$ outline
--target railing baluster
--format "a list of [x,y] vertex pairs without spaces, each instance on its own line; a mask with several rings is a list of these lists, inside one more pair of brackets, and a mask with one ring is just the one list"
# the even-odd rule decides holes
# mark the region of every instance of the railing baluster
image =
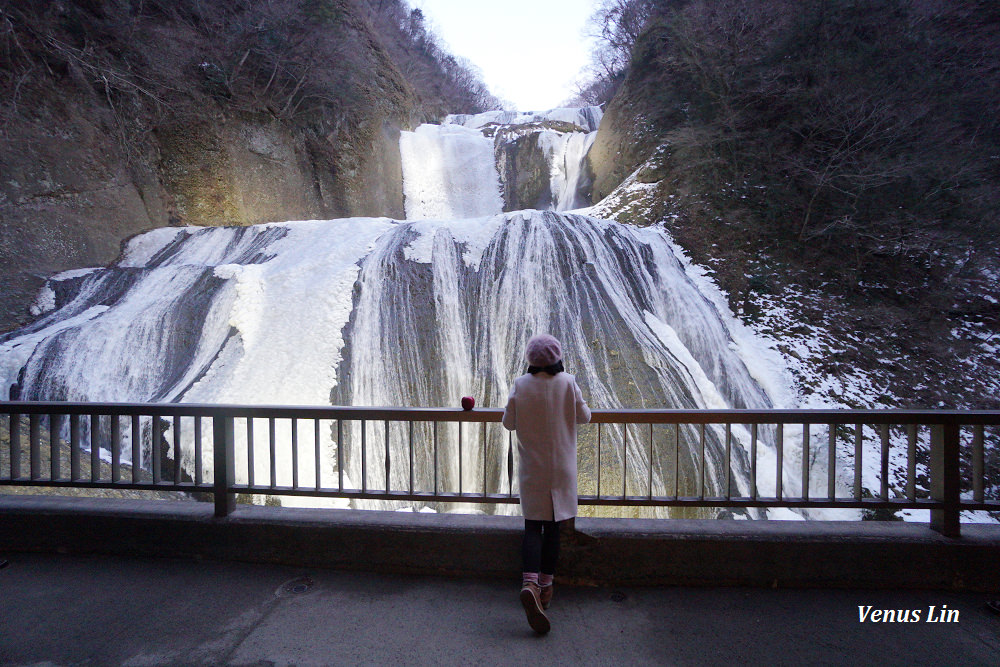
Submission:
[[408,434],[409,474],[409,492],[412,496],[414,492],[414,439],[413,434],[414,426],[414,421],[409,421]]
[[337,457],[338,479],[338,489],[343,491],[344,482],[343,459],[343,420],[338,418],[337,423]]
[[508,485],[508,497],[513,497],[512,487],[513,485],[513,432],[508,430],[508,444],[507,463]]
[[674,435],[674,459],[673,463],[674,473],[674,497],[675,499],[679,498],[679,475],[680,471],[679,466],[679,457],[680,435],[681,424],[679,422],[675,424]]
[[390,464],[391,458],[390,449],[389,426],[388,420],[384,420],[384,432],[385,464],[385,492],[389,493],[391,484],[390,479]]
[[121,453],[120,414],[113,414],[110,418],[111,439],[112,451],[112,482],[121,482]]
[[81,479],[80,465],[80,449],[81,445],[80,440],[80,415],[73,413],[70,417],[70,455],[71,463],[70,480],[77,481]]
[[438,493],[438,423],[436,420],[433,424],[432,434],[433,444],[432,460],[433,458],[433,490],[435,497]]
[[367,457],[366,434],[366,420],[362,419],[360,420],[361,432],[361,443],[362,465],[362,473],[361,488],[362,492],[367,492]]
[[[194,430],[195,484],[200,487],[203,484],[202,437],[202,416],[194,416]],[[252,472],[250,478],[252,481]],[[248,419],[248,423],[252,420]]]
[[[253,417],[247,417],[245,421],[246,425],[247,457],[247,483],[250,488],[254,487],[255,483],[255,466],[254,423]],[[196,429],[199,424],[196,421]],[[200,463],[200,456],[198,458]]]
[[809,499],[810,458],[810,431],[808,423],[802,423],[802,435],[803,439],[802,448],[802,464],[801,497],[804,501]]
[[907,425],[907,438],[908,442],[907,451],[907,471],[906,494],[907,498],[912,502],[916,500],[916,488],[915,484],[916,478],[916,457],[917,427],[916,423]]
[[13,481],[21,478],[21,414],[10,414],[8,424],[9,428],[10,456],[10,476]]
[[61,415],[49,414],[49,434],[50,456],[50,479],[55,482],[61,478],[61,450],[60,443]]
[[318,490],[322,488],[321,475],[321,451],[320,438],[321,432],[320,421],[318,418],[314,420],[314,444],[315,456],[314,460],[315,470],[315,488]]
[[458,474],[458,491],[460,497],[463,492],[463,435],[462,422],[457,422],[458,428],[458,461],[459,465]]
[[650,434],[649,445],[649,455],[648,466],[649,470],[648,487],[648,498],[652,500],[653,476],[653,425],[651,422],[649,425]]
[[728,422],[725,425],[725,443],[726,447],[725,462],[726,467],[725,476],[725,490],[724,497],[728,500],[732,497],[731,486],[732,469],[731,460],[732,436],[732,424]]
[[984,502],[984,427],[982,424],[974,425],[972,446],[973,446],[972,458],[973,478],[973,500],[976,502]]
[[269,445],[269,462],[270,486],[273,490],[277,485],[276,464],[276,435],[275,418],[271,417],[268,421]]
[[290,419],[291,425],[291,441],[292,475],[292,489],[299,489],[299,468],[298,445],[298,419],[294,417]]
[[758,424],[754,422],[751,426],[751,478],[750,482],[751,486],[751,499],[756,500],[758,496],[757,489],[757,453],[758,431]]
[[854,468],[854,499],[860,501],[862,497],[861,495],[862,485],[862,456],[863,434],[863,425],[859,423],[855,425],[855,445]]
[[622,490],[623,488],[622,498],[624,499],[628,497],[627,490],[627,481],[628,477],[627,468],[628,438],[628,423],[622,423],[623,431],[623,453],[622,457],[623,465]]
[[776,499],[782,500],[783,496],[783,423],[777,424],[776,439],[776,451],[777,455],[776,470]]
[[707,460],[706,459],[706,432],[705,423],[699,424],[700,460],[699,485],[699,499],[704,499],[705,495],[706,475]]
[[601,498],[601,444],[602,424],[598,422],[597,427],[597,490],[596,494],[597,498]]
[[41,460],[40,439],[40,415],[34,414],[29,415],[29,437],[30,459],[30,479],[37,481],[40,477]]
[[829,431],[828,436],[828,476],[827,480],[828,492],[828,499],[832,501],[836,499],[836,424],[828,424]]
[[132,483],[139,483],[141,479],[142,453],[141,450],[142,432],[140,415],[136,414],[131,416],[131,434],[132,456]]
[[487,454],[486,431],[486,422],[482,422],[482,431],[481,435],[483,468],[482,483],[482,487],[483,489],[482,494],[485,498],[487,494]]
[[881,483],[880,496],[882,500],[889,500],[889,424],[882,424],[880,427],[880,453],[881,451],[880,469]]
[[90,437],[91,481],[99,481],[101,477],[100,472],[100,443],[99,439],[100,427],[100,416],[92,414],[90,417]]

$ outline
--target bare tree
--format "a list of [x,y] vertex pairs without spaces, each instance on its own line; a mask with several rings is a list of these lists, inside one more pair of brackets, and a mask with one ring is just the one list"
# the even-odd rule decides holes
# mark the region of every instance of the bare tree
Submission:
[[813,218],[816,201],[826,192],[832,191],[853,202],[869,190],[887,185],[913,169],[913,163],[902,156],[900,149],[906,141],[916,117],[911,113],[901,114],[886,97],[875,98],[858,91],[832,95],[814,108],[797,134],[802,140],[801,149],[789,156],[788,163],[792,174],[802,178],[812,188],[798,232],[799,241],[815,237],[837,227],[850,228],[853,222],[852,215],[842,215],[818,225]]

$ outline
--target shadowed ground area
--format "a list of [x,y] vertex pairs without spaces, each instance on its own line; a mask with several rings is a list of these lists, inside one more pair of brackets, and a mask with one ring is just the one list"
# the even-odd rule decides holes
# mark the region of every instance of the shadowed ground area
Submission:
[[[517,600],[517,581],[375,574],[228,562],[16,553],[2,555],[10,564],[0,571],[0,664],[250,665],[397,664],[571,664],[575,665],[834,664],[997,664],[1000,660],[1000,617],[984,609],[988,594],[926,591],[790,590],[680,587],[616,588],[558,586],[550,615],[554,629],[547,637],[538,637],[528,628]],[[859,623],[858,605],[872,605],[874,609],[920,609],[925,620],[929,606],[959,611],[959,623]]]

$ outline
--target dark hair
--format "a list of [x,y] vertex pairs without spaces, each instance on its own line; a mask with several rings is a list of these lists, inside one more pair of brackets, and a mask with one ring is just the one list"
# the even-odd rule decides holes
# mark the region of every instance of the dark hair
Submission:
[[539,372],[543,372],[554,375],[565,371],[562,360],[560,360],[555,363],[548,366],[542,367],[530,365],[528,366],[527,373],[534,375]]

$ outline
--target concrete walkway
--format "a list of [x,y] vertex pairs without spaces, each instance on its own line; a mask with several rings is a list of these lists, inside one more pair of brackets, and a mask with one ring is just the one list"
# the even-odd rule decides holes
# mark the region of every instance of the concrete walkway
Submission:
[[[492,579],[466,579],[376,574],[229,562],[15,553],[0,555],[10,563],[0,571],[0,665],[542,665],[869,664],[892,665],[1000,664],[1000,617],[984,609],[988,594],[921,591],[784,590],[756,588],[600,588],[558,586],[550,615],[554,630],[540,638],[529,629],[517,600],[517,582]],[[921,609],[922,623],[859,623],[859,605],[880,609]],[[929,606],[959,611],[958,623],[926,623]]]

